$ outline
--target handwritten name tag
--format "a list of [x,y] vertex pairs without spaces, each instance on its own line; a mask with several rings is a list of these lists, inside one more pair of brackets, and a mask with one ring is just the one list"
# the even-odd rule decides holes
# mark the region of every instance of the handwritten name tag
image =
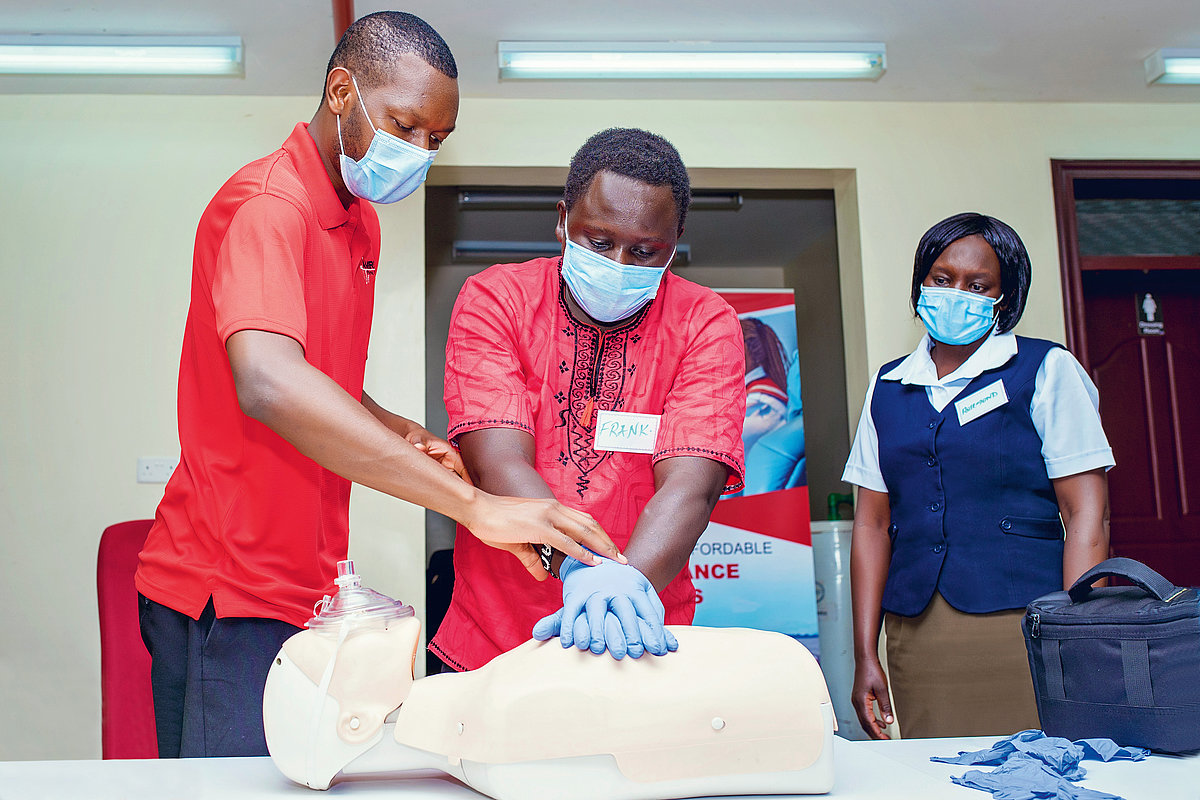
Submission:
[[594,445],[595,451],[610,451],[652,454],[654,450],[660,422],[660,415],[601,410],[598,414]]
[[980,417],[1008,403],[1009,401],[1002,379],[997,381],[970,395],[954,403],[960,426]]

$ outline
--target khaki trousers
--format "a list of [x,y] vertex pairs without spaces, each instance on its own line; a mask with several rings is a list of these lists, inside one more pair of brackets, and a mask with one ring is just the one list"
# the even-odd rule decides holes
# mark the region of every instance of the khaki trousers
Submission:
[[1019,609],[982,614],[969,614],[954,609],[937,593],[921,615],[912,618],[885,613],[886,647],[892,701],[903,738],[1008,735],[1028,728],[1040,728],[1027,654],[1020,625],[1025,610]]

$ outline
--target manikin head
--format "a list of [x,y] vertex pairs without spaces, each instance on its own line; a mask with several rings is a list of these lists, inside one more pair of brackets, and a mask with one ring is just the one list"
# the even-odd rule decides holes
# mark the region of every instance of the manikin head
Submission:
[[264,694],[264,727],[269,751],[282,771],[294,780],[315,788],[325,788],[341,768],[381,740],[385,718],[408,698],[414,682],[413,667],[421,626],[411,607],[363,587],[349,560],[338,564],[337,594],[318,603],[317,613],[306,629],[286,640],[268,674]]

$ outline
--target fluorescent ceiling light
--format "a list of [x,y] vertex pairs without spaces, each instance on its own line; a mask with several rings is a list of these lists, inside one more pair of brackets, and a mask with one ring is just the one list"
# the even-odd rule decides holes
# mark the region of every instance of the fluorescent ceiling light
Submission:
[[886,68],[885,46],[881,43],[695,43],[609,42],[500,42],[498,50],[500,77],[504,79],[822,79],[837,78],[878,79]]
[[0,74],[90,74],[113,75],[201,75],[240,76],[244,75],[242,42],[240,37],[126,36],[66,36],[33,34],[29,35],[0,35]]
[[[563,198],[562,190],[533,190],[479,188],[475,189],[460,189],[457,196],[458,208],[462,210],[525,210],[552,211]],[[743,195],[739,192],[720,192],[708,190],[698,190],[692,193],[689,210],[739,210],[743,204]]]
[[1200,49],[1159,49],[1144,61],[1147,84],[1200,84]]

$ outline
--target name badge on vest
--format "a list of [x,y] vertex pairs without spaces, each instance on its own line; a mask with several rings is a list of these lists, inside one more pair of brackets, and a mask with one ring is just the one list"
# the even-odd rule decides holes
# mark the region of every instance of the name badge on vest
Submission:
[[1009,402],[1004,385],[1001,379],[954,403],[960,426],[964,425],[1004,405]]
[[653,453],[657,437],[661,415],[602,410],[598,412],[594,446],[595,451],[611,451],[649,454]]

